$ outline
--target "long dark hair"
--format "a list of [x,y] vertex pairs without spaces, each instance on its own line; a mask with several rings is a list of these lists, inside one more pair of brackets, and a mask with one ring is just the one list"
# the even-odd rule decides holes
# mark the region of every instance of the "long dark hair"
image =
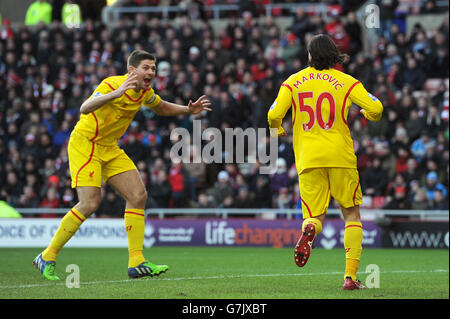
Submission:
[[334,67],[338,63],[343,63],[349,55],[345,54],[341,54],[338,49],[331,37],[325,34],[320,34],[312,37],[308,45],[308,51],[311,57],[308,64],[318,70],[329,69]]

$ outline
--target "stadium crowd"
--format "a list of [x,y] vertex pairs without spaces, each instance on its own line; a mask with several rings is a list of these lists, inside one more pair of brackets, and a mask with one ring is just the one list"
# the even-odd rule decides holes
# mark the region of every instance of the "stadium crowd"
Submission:
[[[170,159],[170,132],[176,127],[192,128],[192,119],[202,120],[202,128],[216,127],[223,131],[228,127],[255,128],[267,127],[267,111],[278,93],[276,89],[289,75],[308,65],[305,44],[312,35],[327,32],[350,58],[344,65],[337,66],[361,81],[385,105],[381,122],[371,123],[363,118],[355,106],[350,109],[348,121],[355,143],[365,207],[395,209],[448,209],[449,162],[448,89],[448,14],[440,27],[428,33],[419,23],[408,33],[389,16],[382,18],[382,29],[369,54],[363,54],[362,26],[352,11],[342,15],[332,13],[326,16],[309,15],[299,7],[284,30],[269,16],[258,20],[248,11],[230,20],[226,27],[216,32],[208,19],[193,22],[189,15],[178,16],[177,23],[139,13],[132,19],[122,17],[112,29],[88,18],[79,29],[67,29],[57,21],[14,30],[5,22],[0,28],[0,197],[16,208],[66,208],[75,205],[77,196],[71,186],[66,147],[69,136],[78,118],[80,105],[93,91],[104,77],[126,73],[126,58],[133,49],[144,49],[156,54],[158,72],[152,86],[162,98],[182,104],[203,94],[209,95],[214,111],[192,117],[158,117],[149,110],[141,110],[119,143],[138,167],[149,193],[148,207],[249,208],[301,208],[289,121],[285,121],[288,136],[280,139],[276,173],[272,175],[259,175],[260,163],[227,164],[173,163]],[[104,199],[95,216],[122,216],[125,202],[108,186],[101,192]],[[438,83],[434,90],[427,88],[431,83]]]

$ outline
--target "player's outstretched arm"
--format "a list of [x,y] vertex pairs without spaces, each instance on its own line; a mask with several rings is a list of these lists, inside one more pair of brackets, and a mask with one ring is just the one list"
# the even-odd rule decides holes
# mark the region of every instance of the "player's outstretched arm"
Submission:
[[211,102],[207,99],[205,95],[203,95],[196,101],[193,103],[191,99],[186,107],[186,105],[181,105],[162,100],[158,105],[152,108],[157,115],[164,116],[172,116],[190,114],[197,114],[203,111],[211,111],[211,108],[208,107],[211,106]]
[[88,99],[82,104],[80,108],[80,113],[87,114],[94,111],[99,108],[103,105],[113,100],[122,96],[126,91],[130,89],[134,89],[138,83],[136,74],[132,72],[119,88],[108,93],[97,97]]
[[[289,85],[282,85],[276,99],[270,108],[268,114],[268,121],[270,129],[277,129],[277,136],[285,136],[287,135],[282,126],[282,122],[288,110],[291,106],[291,90]],[[270,130],[271,135],[273,135],[272,130]]]

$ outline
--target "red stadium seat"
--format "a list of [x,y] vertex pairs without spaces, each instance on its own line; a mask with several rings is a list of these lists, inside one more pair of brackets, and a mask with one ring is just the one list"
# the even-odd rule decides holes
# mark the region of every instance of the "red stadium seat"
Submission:
[[384,207],[385,203],[385,197],[383,196],[377,196],[373,198],[372,203],[372,208],[375,209],[380,209]]

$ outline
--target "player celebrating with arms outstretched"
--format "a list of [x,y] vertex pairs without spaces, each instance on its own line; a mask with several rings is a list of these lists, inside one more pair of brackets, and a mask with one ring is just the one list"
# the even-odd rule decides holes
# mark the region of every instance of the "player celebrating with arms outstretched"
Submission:
[[356,275],[362,250],[363,227],[360,218],[359,206],[362,202],[362,195],[357,165],[357,161],[347,120],[349,108],[353,103],[361,107],[361,112],[369,121],[380,121],[383,109],[381,102],[367,91],[360,82],[352,77],[333,68],[338,63],[342,63],[345,56],[340,54],[334,42],[329,36],[321,34],[313,37],[308,44],[309,66],[299,72],[292,75],[282,84],[279,93],[268,114],[269,128],[277,128],[279,137],[286,134],[281,125],[287,111],[292,105],[293,133],[293,145],[298,173],[303,215],[302,232],[294,251],[295,262],[300,268],[305,265],[310,255],[313,240],[321,231],[331,196],[339,203],[345,222],[344,242],[346,258],[344,289],[349,290],[365,288],[357,279]]
[[131,53],[127,62],[128,73],[122,76],[112,76],[103,80],[88,99],[80,106],[81,116],[70,137],[68,147],[69,163],[72,182],[72,187],[76,188],[79,201],[63,218],[49,246],[32,262],[47,280],[59,280],[55,273],[55,263],[59,251],[76,232],[81,225],[100,205],[102,180],[118,191],[126,200],[124,218],[128,241],[129,258],[128,265],[128,276],[133,278],[158,275],[169,268],[165,265],[156,265],[146,260],[143,254],[143,246],[145,222],[144,210],[147,199],[147,192],[134,163],[117,144],[117,140],[123,135],[141,106],[150,107],[157,115],[170,116],[185,114],[196,114],[204,110],[210,111],[210,101],[203,95],[195,102],[189,101],[187,107],[162,100],[150,86],[156,74],[156,58],[148,52],[137,50]]

